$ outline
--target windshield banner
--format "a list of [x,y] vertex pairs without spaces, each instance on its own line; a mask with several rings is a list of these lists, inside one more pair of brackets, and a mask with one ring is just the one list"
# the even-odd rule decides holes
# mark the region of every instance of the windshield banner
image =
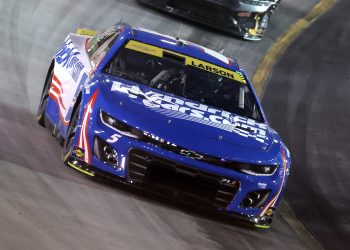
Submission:
[[185,58],[185,65],[191,66],[222,76],[229,78],[241,83],[246,84],[246,80],[241,72],[238,72],[221,67],[201,60],[185,55],[175,52],[164,49],[151,45],[132,40],[127,43],[125,48],[144,53],[152,55],[158,57],[163,57],[163,52],[165,52],[179,56]]

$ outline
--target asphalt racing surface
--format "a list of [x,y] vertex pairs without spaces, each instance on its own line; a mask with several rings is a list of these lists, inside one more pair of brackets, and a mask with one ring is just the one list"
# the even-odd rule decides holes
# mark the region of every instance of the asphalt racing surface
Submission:
[[293,168],[289,179],[285,197],[297,216],[323,245],[326,249],[348,249],[350,242],[350,146],[350,42],[350,15],[342,15],[344,9],[350,10],[350,2],[344,0],[337,3],[335,7],[323,16],[305,32],[292,44],[276,66],[265,92],[263,99],[263,104],[271,125],[282,135],[293,154]]
[[[295,225],[284,210],[278,213],[270,230],[256,230],[244,227],[231,220],[171,202],[118,185],[93,179],[64,166],[61,159],[61,149],[49,132],[36,124],[35,115],[48,65],[52,57],[69,32],[73,32],[79,26],[100,30],[110,26],[121,18],[133,25],[140,26],[168,34],[177,34],[180,20],[145,8],[132,1],[94,0],[78,1],[60,0],[40,1],[0,0],[0,201],[0,249],[319,249],[320,247],[309,234]],[[317,1],[285,0],[276,15],[264,40],[258,43],[245,42],[184,21],[180,33],[182,38],[204,45],[216,50],[225,49],[227,55],[234,55],[251,76],[266,50],[289,25],[304,15]],[[304,184],[311,196],[316,188],[321,191],[343,191],[335,201],[338,208],[347,201],[340,178],[346,178],[345,169],[342,176],[336,173],[343,169],[332,164],[331,175],[321,181],[328,187],[313,187],[309,181],[313,165],[308,162]],[[333,156],[343,160],[343,167],[346,162],[346,144],[341,147],[334,138],[328,138],[328,143],[333,142],[332,149],[339,147]],[[328,97],[333,99],[346,98],[346,88],[342,90],[329,85]],[[324,103],[329,118],[338,119],[333,110],[341,110],[342,106],[332,108]],[[298,193],[299,188],[293,179],[286,196],[292,197],[293,193]],[[340,67],[338,72],[330,72],[329,80],[337,79],[335,73],[345,73],[345,68]],[[274,117],[269,113],[279,132],[286,131]],[[346,125],[333,132],[342,140],[341,133],[346,133]],[[324,202],[318,195],[306,209],[314,208],[317,202]],[[298,210],[301,197],[292,202],[299,216],[304,214]],[[292,144],[292,135],[285,133],[288,143]],[[334,158],[322,159],[322,164],[326,164],[326,159],[333,163]],[[276,110],[267,103],[266,109]],[[295,177],[303,172],[294,170]],[[296,76],[298,80],[307,78],[303,76]],[[273,89],[276,84],[272,83],[268,88]],[[345,118],[337,121],[346,123]],[[299,121],[301,127],[304,121]],[[296,166],[301,164],[296,160]]]

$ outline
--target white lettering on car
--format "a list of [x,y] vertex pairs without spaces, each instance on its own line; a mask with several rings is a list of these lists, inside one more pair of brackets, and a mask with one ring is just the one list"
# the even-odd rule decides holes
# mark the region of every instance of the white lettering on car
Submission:
[[112,144],[118,141],[122,136],[118,134],[113,134],[110,136],[111,137],[106,140],[107,142]]
[[[158,112],[165,114],[165,115],[200,123],[210,126],[212,126],[232,132],[236,133],[244,137],[251,137],[260,142],[265,143],[267,132],[267,127],[264,123],[260,123],[252,119],[234,115],[226,111],[213,108],[203,104],[189,101],[184,101],[178,98],[150,91],[144,92],[136,85],[131,86],[118,82],[114,81],[110,91],[116,91],[127,94],[129,98],[136,98],[140,96],[144,97],[142,103],[147,107],[153,109]],[[165,110],[169,110],[166,113]]]

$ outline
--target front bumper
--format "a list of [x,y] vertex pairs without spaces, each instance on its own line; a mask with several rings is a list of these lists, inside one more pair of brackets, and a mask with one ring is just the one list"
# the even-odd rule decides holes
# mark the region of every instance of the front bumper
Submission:
[[[188,199],[189,195],[186,199],[186,196],[182,197],[178,195],[180,193],[175,192],[173,197],[170,197],[165,193],[153,187],[145,185],[143,182],[135,181],[128,179],[122,178],[118,176],[102,170],[101,169],[88,164],[86,162],[71,156],[67,158],[65,163],[70,167],[92,177],[100,177],[130,186],[134,188],[140,189],[144,192],[149,192],[155,195],[163,197],[169,199],[174,199],[181,202],[185,204],[194,205],[195,200],[197,209],[201,203],[198,203],[198,200],[192,199]],[[246,214],[233,212],[223,209],[218,209],[218,206],[200,206],[200,208],[218,213],[222,215],[231,217],[239,220],[247,225],[252,226],[259,228],[268,228],[271,226],[273,215],[258,216],[254,216]],[[275,209],[272,210],[275,211]]]
[[[272,5],[269,9],[262,12],[254,12],[262,9],[251,8],[246,4],[243,6],[229,4],[222,1],[212,1],[208,0],[204,1],[192,0],[182,0],[178,1],[166,0],[159,1],[153,0],[137,0],[140,4],[175,15],[183,17],[192,21],[206,25],[223,31],[227,33],[241,37],[247,40],[252,40],[254,41],[261,40],[265,32],[272,11],[277,5]],[[252,13],[247,16],[243,15],[248,13]]]
[[[100,175],[149,190],[171,198],[179,199],[187,203],[194,203],[203,207],[208,208],[237,217],[261,227],[266,227],[271,223],[284,182],[282,177],[285,173],[280,166],[271,176],[258,176],[246,174],[222,167],[217,166],[163,149],[151,143],[141,141],[119,133],[101,121],[99,107],[105,105],[98,100],[91,114],[88,124],[79,124],[81,133],[85,132],[84,139],[88,144],[84,149],[78,147],[79,136],[76,137],[71,154],[66,163],[70,166],[90,176]],[[265,198],[258,201],[259,205],[247,206],[242,204],[253,191],[262,194],[266,194]],[[89,157],[85,157],[88,153]]]

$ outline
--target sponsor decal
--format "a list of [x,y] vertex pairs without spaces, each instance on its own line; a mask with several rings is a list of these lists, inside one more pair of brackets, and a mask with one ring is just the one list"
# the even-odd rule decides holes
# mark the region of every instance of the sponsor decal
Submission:
[[74,146],[72,152],[72,157],[76,158],[80,160],[84,160],[85,156],[85,150],[76,146]]
[[170,117],[191,121],[214,127],[231,132],[233,132],[245,137],[250,137],[262,143],[265,143],[267,131],[267,126],[263,123],[256,122],[255,120],[231,114],[232,113],[222,110],[216,109],[200,103],[182,100],[182,99],[167,95],[151,91],[144,92],[136,85],[128,85],[114,81],[111,88],[111,91],[118,91],[127,94],[129,98],[137,98],[140,96],[145,97],[141,99],[145,106],[155,111]]
[[258,182],[258,187],[262,189],[266,189],[267,185],[267,183],[264,183]]
[[181,149],[179,153],[180,153],[180,154],[192,159],[201,160],[204,156],[200,154],[199,154],[196,152],[191,150]]
[[265,214],[268,216],[272,216],[274,212],[275,211],[271,208],[267,210]]
[[80,82],[85,82],[88,77],[87,73],[83,71],[84,67],[83,63],[78,59],[77,55],[81,54],[80,53],[69,38],[67,38],[57,53],[55,58],[56,62],[70,73],[72,77],[75,82],[78,82],[80,75],[81,77]]
[[194,67],[222,76],[232,79],[239,82],[243,84],[247,83],[245,78],[241,72],[231,70],[209,63],[192,57],[171,51],[164,49],[151,45],[142,43],[137,41],[132,40],[127,43],[125,48],[151,55],[158,57],[163,57],[163,52],[165,52],[179,56],[185,58],[185,64],[189,66]]
[[[216,66],[212,64],[207,63],[203,63],[202,61],[194,59],[191,59],[190,61],[190,65],[194,67],[200,68],[200,69],[208,71],[213,73],[218,74],[222,76],[236,80],[238,78],[236,77],[235,76],[235,72],[230,71],[220,67]],[[243,76],[239,76],[242,77],[243,80]]]
[[[68,36],[58,51],[55,56],[55,64],[54,73],[49,93],[51,98],[56,102],[58,109],[61,122],[64,126],[69,126],[69,119],[67,119],[67,115],[73,110],[75,99],[81,89],[83,85],[88,79],[88,75],[86,72],[86,68],[79,58],[81,53],[79,51],[75,46],[69,36]],[[72,77],[73,81],[68,77],[70,76]]]

